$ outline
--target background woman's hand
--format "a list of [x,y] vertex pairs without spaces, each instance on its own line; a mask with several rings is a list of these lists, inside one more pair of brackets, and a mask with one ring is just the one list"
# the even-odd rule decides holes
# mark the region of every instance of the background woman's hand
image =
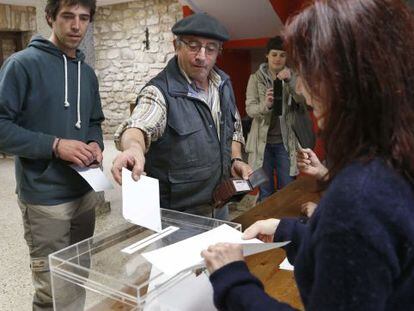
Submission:
[[265,99],[265,104],[266,106],[269,110],[272,109],[273,105],[273,88],[270,88],[266,90]]
[[281,220],[277,219],[271,218],[266,220],[261,220],[256,222],[248,228],[245,231],[242,237],[244,239],[248,239],[257,238],[263,241],[264,242],[273,242],[275,232]]
[[207,250],[203,250],[200,255],[204,258],[208,271],[211,273],[230,263],[237,261],[244,260],[242,248],[242,245],[238,244],[224,243],[217,243],[219,244],[209,246]]
[[317,207],[317,204],[313,202],[306,202],[302,204],[301,205],[301,213],[308,217],[309,219],[312,216]]
[[280,71],[277,75],[277,77],[279,80],[283,80],[288,81],[291,79],[291,73],[290,69],[285,67],[285,68]]
[[324,178],[328,174],[328,170],[320,161],[315,153],[309,148],[301,149],[297,152],[297,164],[299,171],[308,175],[313,176],[318,179]]

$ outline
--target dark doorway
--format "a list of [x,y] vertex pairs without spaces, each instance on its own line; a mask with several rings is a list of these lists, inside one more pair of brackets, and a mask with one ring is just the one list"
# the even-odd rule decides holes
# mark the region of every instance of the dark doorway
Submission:
[[22,32],[12,32],[6,31],[8,32],[0,32],[0,67],[6,59],[12,54],[18,51],[22,50],[23,46],[22,41]]

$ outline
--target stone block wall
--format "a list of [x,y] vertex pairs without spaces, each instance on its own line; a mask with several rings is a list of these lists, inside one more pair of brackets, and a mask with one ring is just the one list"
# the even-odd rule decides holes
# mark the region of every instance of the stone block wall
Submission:
[[[117,127],[129,114],[129,106],[135,102],[138,93],[145,84],[160,71],[164,68],[169,59],[174,56],[173,39],[171,28],[176,21],[182,18],[182,12],[180,4],[175,0],[139,0],[131,2],[108,6],[99,7],[95,16],[94,26],[95,68],[100,84],[100,91],[104,113],[106,118],[103,128],[106,137],[111,138]],[[149,29],[149,50],[145,50],[145,28]]]
[[[5,31],[22,32],[22,47],[25,48],[29,42],[31,37],[36,31],[37,27],[36,18],[36,8],[29,6],[20,6],[0,4],[0,31]],[[2,56],[8,55],[7,53]],[[10,50],[14,52],[14,49]]]
[[34,2],[36,6],[36,13],[37,29],[36,33],[43,36],[45,38],[49,38],[51,33],[51,29],[49,25],[47,23],[44,10],[45,10],[46,2],[45,0],[34,0]]
[[26,6],[22,6],[8,5],[0,4],[0,31],[36,31],[36,11],[35,7]]

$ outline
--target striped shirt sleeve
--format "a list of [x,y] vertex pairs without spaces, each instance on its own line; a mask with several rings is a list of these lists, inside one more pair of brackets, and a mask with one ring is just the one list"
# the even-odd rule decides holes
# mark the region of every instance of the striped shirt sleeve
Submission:
[[164,96],[158,88],[154,86],[148,86],[143,88],[137,98],[137,104],[130,117],[121,123],[114,135],[114,139],[117,149],[120,150],[121,136],[126,129],[133,128],[140,129],[144,134],[145,138],[146,152],[149,149],[151,142],[158,140],[164,133],[166,126],[167,111]]

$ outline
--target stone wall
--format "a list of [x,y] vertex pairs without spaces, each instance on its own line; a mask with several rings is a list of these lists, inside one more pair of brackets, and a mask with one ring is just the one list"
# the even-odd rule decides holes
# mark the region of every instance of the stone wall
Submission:
[[22,47],[25,48],[29,42],[31,37],[36,31],[37,27],[36,22],[36,8],[28,6],[20,6],[0,4],[0,31],[16,31],[22,33]]
[[[99,7],[96,14],[94,24],[95,58],[95,68],[100,84],[100,92],[106,120],[103,127],[104,133],[108,138],[112,136],[117,127],[129,114],[129,108],[135,101],[137,95],[146,82],[164,68],[168,60],[174,55],[173,38],[171,27],[176,21],[182,18],[182,12],[180,4],[175,0],[139,0],[131,2],[108,6]],[[150,48],[146,51],[144,42],[146,26],[149,31]]]
[[9,5],[0,4],[0,31],[36,31],[36,10],[34,7]]
[[45,38],[49,38],[51,33],[51,29],[49,25],[47,23],[44,10],[45,10],[46,2],[45,0],[37,0],[35,1],[36,7],[36,13],[37,29],[36,33],[41,35]]
[[81,49],[85,55],[85,62],[88,64],[93,68],[95,67],[95,56],[94,35],[94,23],[90,23],[92,24],[89,24],[88,29],[83,40],[82,41],[79,47],[80,51]]

